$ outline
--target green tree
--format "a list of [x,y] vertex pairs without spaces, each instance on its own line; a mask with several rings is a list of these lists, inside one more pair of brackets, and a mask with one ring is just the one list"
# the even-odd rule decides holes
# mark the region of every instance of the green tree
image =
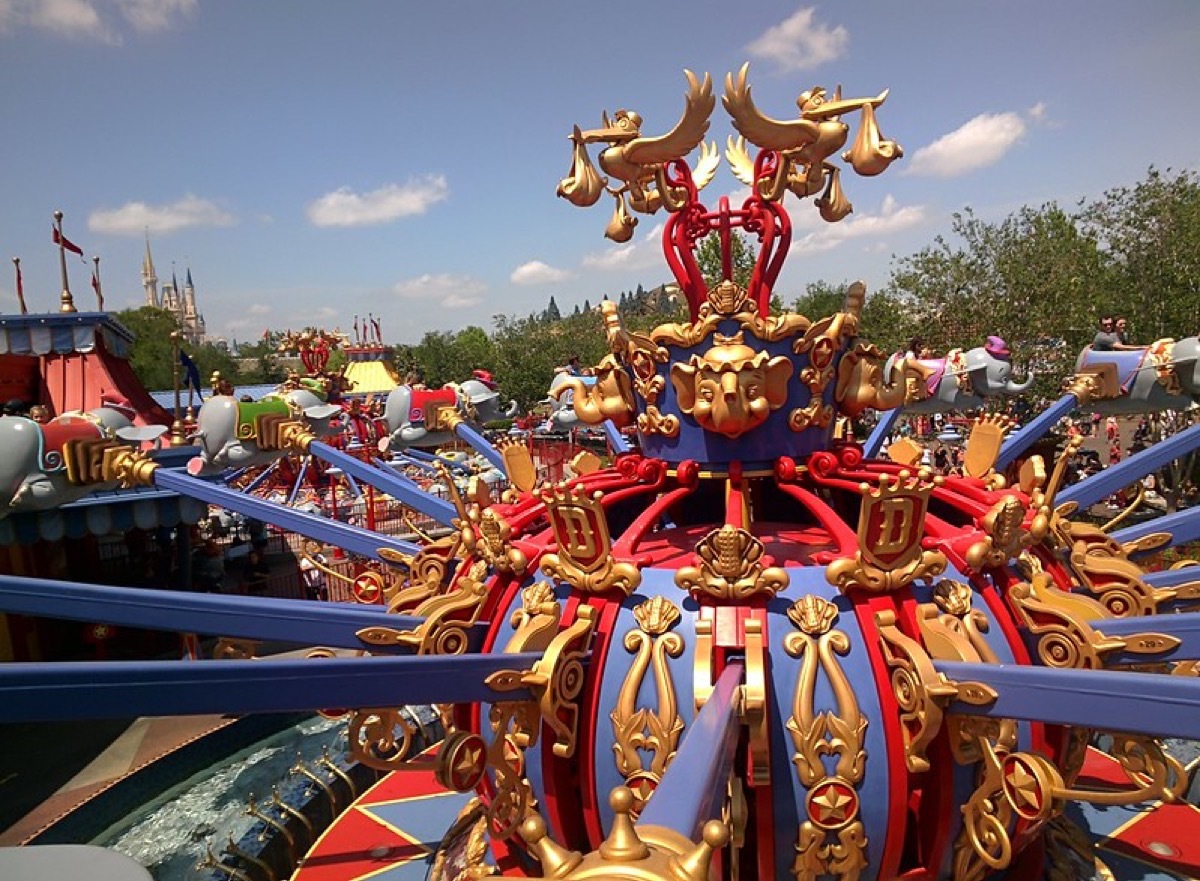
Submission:
[[[697,262],[708,289],[714,287],[724,278],[724,274],[720,238],[717,233],[712,233],[701,240],[695,252]],[[734,231],[731,235],[730,251],[733,281],[743,287],[748,286],[755,265],[756,255],[753,247],[744,234]]]
[[1200,178],[1195,171],[1163,172],[1151,167],[1145,179],[1133,186],[1112,189],[1095,202],[1083,207],[1080,216],[1084,229],[1103,244],[1110,263],[1113,295],[1108,305],[1112,312],[1129,317],[1133,338],[1147,343],[1160,338],[1189,336],[1200,332]]
[[174,356],[170,334],[180,328],[171,312],[150,306],[118,312],[115,317],[136,336],[128,359],[136,376],[148,390],[162,390],[174,388]]

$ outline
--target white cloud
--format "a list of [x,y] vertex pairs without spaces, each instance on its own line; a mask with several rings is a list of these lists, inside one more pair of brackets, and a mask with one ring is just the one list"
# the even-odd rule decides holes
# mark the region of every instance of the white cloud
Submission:
[[10,11],[15,12],[16,22],[33,28],[68,37],[89,37],[106,42],[117,42],[117,37],[104,24],[93,4],[87,0],[33,0],[33,2],[18,2],[10,4]]
[[444,273],[440,274],[427,274],[397,283],[393,288],[393,292],[402,298],[426,300],[431,303],[449,308],[463,308],[475,305],[482,301],[482,295],[487,289],[484,283],[469,276]]
[[605,251],[588,254],[583,257],[582,264],[585,268],[606,271],[615,271],[663,267],[663,258],[661,240],[663,226],[661,222],[647,233],[628,243],[611,247]]
[[548,283],[560,282],[572,277],[568,271],[556,268],[538,260],[533,260],[522,264],[513,271],[510,277],[511,282],[518,285],[534,285]]
[[140,33],[150,33],[169,29],[174,24],[176,19],[193,16],[198,6],[198,0],[118,0],[118,7],[128,22]]
[[446,199],[448,195],[448,183],[443,175],[430,175],[402,185],[391,184],[367,193],[359,194],[345,187],[320,197],[308,206],[307,215],[311,223],[320,227],[336,226],[347,227],[383,224],[408,216],[424,214],[431,206]]
[[1022,138],[1026,130],[1026,124],[1016,112],[994,114],[982,114],[975,117],[956,130],[917,150],[903,172],[911,175],[948,178],[960,176],[995,164]]
[[264,315],[269,314],[272,310],[271,306],[263,304],[252,304],[247,310],[250,315]]
[[[852,214],[838,223],[827,223],[820,220],[815,208],[810,209],[816,220],[808,232],[794,239],[792,248],[797,252],[810,254],[830,250],[850,240],[879,239],[920,225],[926,221],[926,209],[923,205],[899,206],[894,198],[889,195],[884,200],[877,214]],[[879,247],[879,242],[865,242],[864,247],[875,250]],[[804,216],[801,212],[793,211],[792,217]]]
[[88,220],[88,228],[93,232],[117,235],[142,235],[146,229],[157,235],[169,234],[186,228],[227,226],[235,224],[235,218],[210,201],[190,194],[174,203],[156,206],[141,202],[130,202],[114,210],[99,210],[92,213]]
[[146,34],[167,30],[179,20],[194,15],[198,7],[198,0],[0,0],[0,34],[26,28],[42,31],[66,38],[89,39],[113,45],[121,45],[121,34],[115,26],[118,13],[138,33]]
[[745,47],[751,57],[774,61],[782,71],[797,71],[811,69],[844,56],[849,39],[849,33],[843,26],[829,27],[815,21],[815,7],[803,7],[779,24],[769,28],[763,34]]

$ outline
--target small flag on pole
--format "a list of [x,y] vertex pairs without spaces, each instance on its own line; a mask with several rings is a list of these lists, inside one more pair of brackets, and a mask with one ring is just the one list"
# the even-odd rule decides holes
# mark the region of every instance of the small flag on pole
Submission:
[[98,311],[104,312],[104,302],[99,275],[99,257],[93,257],[94,266],[92,275],[91,284],[96,296],[98,304]]
[[52,227],[53,240],[54,244],[59,245],[66,250],[73,252],[81,257],[81,261],[86,264],[83,249],[66,238],[65,235],[61,235],[57,227]]
[[201,389],[201,379],[198,366],[194,360],[182,349],[179,350],[180,361],[185,373],[185,384],[189,387],[203,400],[203,395]]
[[20,258],[13,257],[13,261],[16,273],[16,291],[21,313],[26,315],[28,311],[24,297],[22,270],[20,266]]

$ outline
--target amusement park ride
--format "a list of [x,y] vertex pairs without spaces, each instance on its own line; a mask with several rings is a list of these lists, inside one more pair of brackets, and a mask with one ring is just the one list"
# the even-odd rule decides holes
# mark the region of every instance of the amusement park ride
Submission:
[[[386,446],[438,431],[461,438],[507,474],[511,487],[496,498],[480,482],[435,498],[376,459],[357,458],[329,443],[321,402],[286,401],[271,418],[249,414],[231,396],[212,397],[199,412],[199,454],[185,472],[115,439],[92,448],[72,481],[157,486],[254,516],[377,561],[377,579],[359,607],[0,578],[0,610],[358,651],[319,660],[10,664],[0,667],[0,701],[12,721],[348,708],[351,756],[390,773],[393,796],[353,808],[301,860],[295,879],[421,876],[431,856],[435,881],[462,881],[494,874],[563,879],[778,879],[1187,878],[1200,868],[1190,770],[1164,748],[1161,738],[1200,739],[1200,616],[1183,610],[1200,599],[1192,567],[1147,574],[1138,556],[1200,538],[1197,508],[1110,533],[1071,516],[1200,444],[1196,427],[1068,488],[1064,482],[1073,443],[1051,462],[1028,451],[1066,411],[1150,409],[1199,390],[1167,341],[1143,353],[1085,353],[1061,400],[1012,435],[1001,418],[975,419],[962,475],[933,476],[910,441],[878,453],[900,410],[945,410],[1020,391],[1000,339],[940,364],[893,360],[859,335],[864,286],[852,285],[842,312],[815,320],[768,308],[792,235],[785,194],[814,200],[826,221],[850,212],[835,159],[850,138],[846,115],[860,114],[858,133],[842,156],[859,175],[881,174],[903,151],[881,136],[875,116],[887,95],[853,100],[815,88],[799,96],[797,118],[772,120],[754,105],[745,69],[726,79],[723,103],[738,133],[725,154],[752,194],[740,207],[699,201],[720,159],[704,141],[715,106],[711,78],[689,75],[684,115],[667,135],[643,136],[639,114],[621,109],[598,130],[573,132],[574,163],[558,194],[583,207],[613,197],[609,238],[628,241],[640,214],[665,209],[664,256],[690,306],[688,320],[633,334],[610,303],[602,314],[609,351],[588,383],[571,383],[573,413],[584,424],[605,425],[616,459],[562,484],[537,484],[527,448],[516,442],[494,447],[471,422],[463,399],[388,407]],[[449,528],[443,538],[409,542],[264,501],[200,476],[282,455],[301,450],[390,493]],[[444,792],[465,794],[439,845],[380,857],[361,824],[402,831]],[[761,250],[746,288],[732,281],[730,237],[739,229],[757,237]],[[445,733],[435,750],[417,751],[418,730],[402,707],[436,704]],[[721,240],[726,278],[710,288],[693,251],[708,234]],[[877,429],[862,443],[834,436],[839,422],[879,409]],[[618,431],[636,428],[636,449]],[[603,144],[595,168],[587,147]],[[695,171],[684,159],[701,147]]]

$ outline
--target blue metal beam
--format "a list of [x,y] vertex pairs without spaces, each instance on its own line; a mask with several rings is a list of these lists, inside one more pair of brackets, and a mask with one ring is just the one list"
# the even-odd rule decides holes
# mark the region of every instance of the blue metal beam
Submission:
[[879,419],[863,446],[863,453],[865,458],[874,458],[878,456],[884,440],[891,432],[902,413],[901,408],[895,408],[885,411],[879,411]]
[[300,534],[339,547],[348,552],[381,561],[379,550],[385,548],[409,555],[417,554],[421,548],[416,544],[271,502],[193,477],[185,473],[160,468],[155,470],[153,478],[156,486],[270,523],[282,529]]
[[470,469],[462,464],[428,452],[415,448],[406,448],[399,453],[403,456],[432,463],[439,463],[465,474],[470,474]]
[[1081,727],[1134,732],[1159,737],[1200,739],[1200,679],[1145,673],[1065,669],[1011,665],[996,665],[935,661],[935,668],[956,682],[976,681],[991,686],[1000,695],[993,704],[981,707],[954,700],[946,712],[1002,718],[1012,718]]
[[744,664],[733,661],[720,675],[711,695],[687,731],[675,757],[639,818],[638,824],[670,828],[692,841],[698,840],[703,826],[707,821],[720,818],[740,730],[738,707],[738,689],[744,679]]
[[541,658],[541,653],[448,656],[366,657],[347,658],[186,662],[179,661],[20,663],[0,664],[0,701],[6,722],[27,722],[208,714],[293,712],[331,708],[396,707],[412,704],[513,701],[530,700],[533,696],[525,687],[500,694],[484,684],[488,675],[505,670],[528,670]]
[[507,472],[503,458],[499,451],[478,431],[466,422],[459,422],[455,427],[454,431],[457,436],[468,443],[477,453],[481,455],[491,464],[507,476]]
[[1200,613],[1181,613],[1152,616],[1105,619],[1091,622],[1092,626],[1102,632],[1105,636],[1126,638],[1146,633],[1163,634],[1177,638],[1181,641],[1178,647],[1156,654],[1115,652],[1106,656],[1106,663],[1148,663],[1172,660],[1200,660]]
[[616,426],[611,419],[606,419],[602,424],[607,441],[614,455],[628,452],[632,449],[629,443]]
[[1142,577],[1145,582],[1154,587],[1174,587],[1196,581],[1200,581],[1200,566],[1188,566],[1178,569],[1172,569],[1146,573]]
[[1163,532],[1171,534],[1171,540],[1164,546],[1171,547],[1200,540],[1200,506],[1185,509],[1124,528],[1110,533],[1111,538],[1121,543],[1133,541],[1153,533]]
[[[0,575],[0,611],[76,621],[101,622],[121,626],[370,651],[377,654],[409,654],[412,650],[405,646],[374,646],[355,635],[362,629],[375,626],[409,631],[423,622],[422,618],[388,614],[379,607],[268,598],[217,595],[96,585]],[[476,650],[481,644],[488,625],[480,622],[472,628],[470,650]]]
[[1003,472],[1014,460],[1048,432],[1050,428],[1062,418],[1076,408],[1079,400],[1072,394],[1067,394],[1060,398],[1018,431],[1009,436],[1003,444],[994,466],[996,472]]
[[1080,508],[1085,510],[1092,505],[1149,474],[1159,469],[1200,446],[1200,425],[1195,425],[1168,438],[1059,492],[1055,503],[1077,502]]
[[379,468],[364,462],[323,442],[315,441],[308,448],[313,455],[341,469],[344,473],[387,493],[405,505],[419,511],[446,526],[450,526],[453,518],[457,515],[452,505],[448,502],[430,495],[408,477],[389,468]]

